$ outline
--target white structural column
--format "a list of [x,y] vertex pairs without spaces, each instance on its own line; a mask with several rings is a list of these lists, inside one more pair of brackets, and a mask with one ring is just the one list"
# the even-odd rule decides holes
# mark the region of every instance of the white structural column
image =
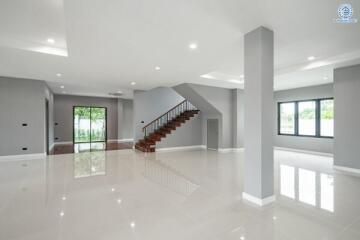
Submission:
[[261,206],[268,204],[275,200],[274,191],[274,177],[273,136],[274,132],[273,113],[273,89],[274,67],[274,36],[272,31],[264,27],[259,27],[245,35],[245,42],[244,46],[245,58],[245,83],[244,94],[245,98],[244,135],[244,144],[245,150],[244,157],[244,186],[243,199],[250,201]]

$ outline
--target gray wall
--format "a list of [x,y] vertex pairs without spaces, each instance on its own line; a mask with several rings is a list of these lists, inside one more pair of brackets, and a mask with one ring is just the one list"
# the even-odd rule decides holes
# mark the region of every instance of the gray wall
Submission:
[[[164,87],[160,87],[147,91],[134,91],[134,140],[142,139],[144,136],[142,129],[144,126],[160,116],[185,99],[182,97],[171,88]],[[202,145],[202,127],[201,117],[199,117],[193,118],[174,131],[159,143],[156,146],[161,148],[196,145]],[[144,120],[144,124],[140,122]]]
[[321,152],[328,153],[333,153],[333,139],[323,138],[292,136],[286,136],[278,135],[277,116],[278,107],[276,103],[280,102],[298,100],[304,100],[311,99],[332,97],[334,96],[333,89],[333,84],[326,84],[317,86],[300,88],[275,92],[274,97],[275,101],[274,106],[274,116],[275,130],[274,134],[275,138],[275,146],[280,147],[291,148],[305,150]]
[[48,128],[49,134],[49,140],[48,138],[49,144],[49,149],[51,150],[52,146],[53,148],[54,140],[54,96],[52,92],[48,86],[46,84],[45,86],[45,98],[47,99],[49,106],[49,113],[48,111],[49,117],[49,130]]
[[55,126],[55,142],[73,142],[73,106],[84,106],[103,107],[107,107],[107,136],[108,140],[118,139],[118,99],[112,98],[88,97],[79,96],[61,95],[54,95],[54,122],[59,124]]
[[[45,94],[46,84],[42,81],[23,79],[0,77],[0,156],[28,154],[45,153]],[[21,124],[26,123],[29,125],[25,127]],[[26,147],[28,150],[21,150]]]
[[244,146],[244,91],[241,89],[234,89],[233,92],[233,106],[234,110],[233,119],[234,132],[236,132],[233,137],[234,139],[234,147],[237,148],[243,148]]
[[[219,148],[233,148],[234,145],[233,140],[233,128],[232,130],[233,122],[233,90],[229,89],[214,87],[199,85],[195,84],[191,84],[194,90],[196,91],[203,97],[218,110],[221,114],[219,133],[221,136],[219,143]],[[205,135],[203,139],[206,139]],[[206,131],[203,132],[206,134]]]
[[350,67],[335,69],[334,74],[334,86],[335,108],[335,127],[334,160],[334,164],[340,166],[360,169],[360,130],[359,126],[360,120],[360,65]]
[[[238,113],[233,111],[236,107],[235,100],[237,100],[236,90],[214,87],[207,86],[195,84],[185,84],[181,84],[174,87],[176,91],[189,100],[203,112],[203,141],[206,145],[206,139],[207,119],[219,119],[219,148],[232,148],[237,146],[237,141],[234,140],[237,139],[236,132],[234,132],[234,125],[235,115]],[[238,105],[241,107],[241,104]],[[241,126],[238,127],[241,129]]]
[[134,135],[133,114],[133,100],[125,99],[118,99],[118,139],[133,139]]

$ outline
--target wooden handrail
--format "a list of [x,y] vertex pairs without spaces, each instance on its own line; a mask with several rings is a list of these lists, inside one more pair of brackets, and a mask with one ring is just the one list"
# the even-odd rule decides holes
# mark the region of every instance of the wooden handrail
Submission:
[[141,129],[144,133],[145,137],[146,138],[148,134],[158,129],[169,122],[170,121],[175,117],[177,117],[183,113],[190,110],[195,110],[194,106],[187,100],[184,100],[163,114],[159,117],[152,121]]
[[183,101],[169,110],[167,112],[163,114],[159,117],[154,120],[145,126],[144,126],[142,130],[144,131],[147,127],[154,123],[158,120],[160,119],[169,113],[173,110],[175,109],[184,103],[188,101],[186,100]]

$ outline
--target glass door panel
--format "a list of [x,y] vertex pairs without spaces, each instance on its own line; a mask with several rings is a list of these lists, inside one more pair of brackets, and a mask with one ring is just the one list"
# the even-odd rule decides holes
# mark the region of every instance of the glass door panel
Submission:
[[101,142],[106,140],[106,109],[104,108],[91,108],[91,141],[94,142]]
[[90,132],[91,127],[91,123],[90,119],[91,111],[89,107],[74,107],[74,142],[76,143],[87,142],[91,142],[91,136]]
[[106,108],[96,107],[89,107],[75,106],[74,109],[74,143],[79,143],[102,142],[106,142]]

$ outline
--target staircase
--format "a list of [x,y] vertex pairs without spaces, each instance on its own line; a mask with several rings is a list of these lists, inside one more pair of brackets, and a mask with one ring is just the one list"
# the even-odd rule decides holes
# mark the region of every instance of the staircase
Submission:
[[144,138],[138,141],[135,145],[135,149],[144,152],[155,152],[155,148],[156,142],[158,142],[168,134],[175,130],[179,127],[184,123],[189,120],[199,112],[189,101],[185,100],[174,107],[167,112],[145,126],[142,130],[144,133]]

